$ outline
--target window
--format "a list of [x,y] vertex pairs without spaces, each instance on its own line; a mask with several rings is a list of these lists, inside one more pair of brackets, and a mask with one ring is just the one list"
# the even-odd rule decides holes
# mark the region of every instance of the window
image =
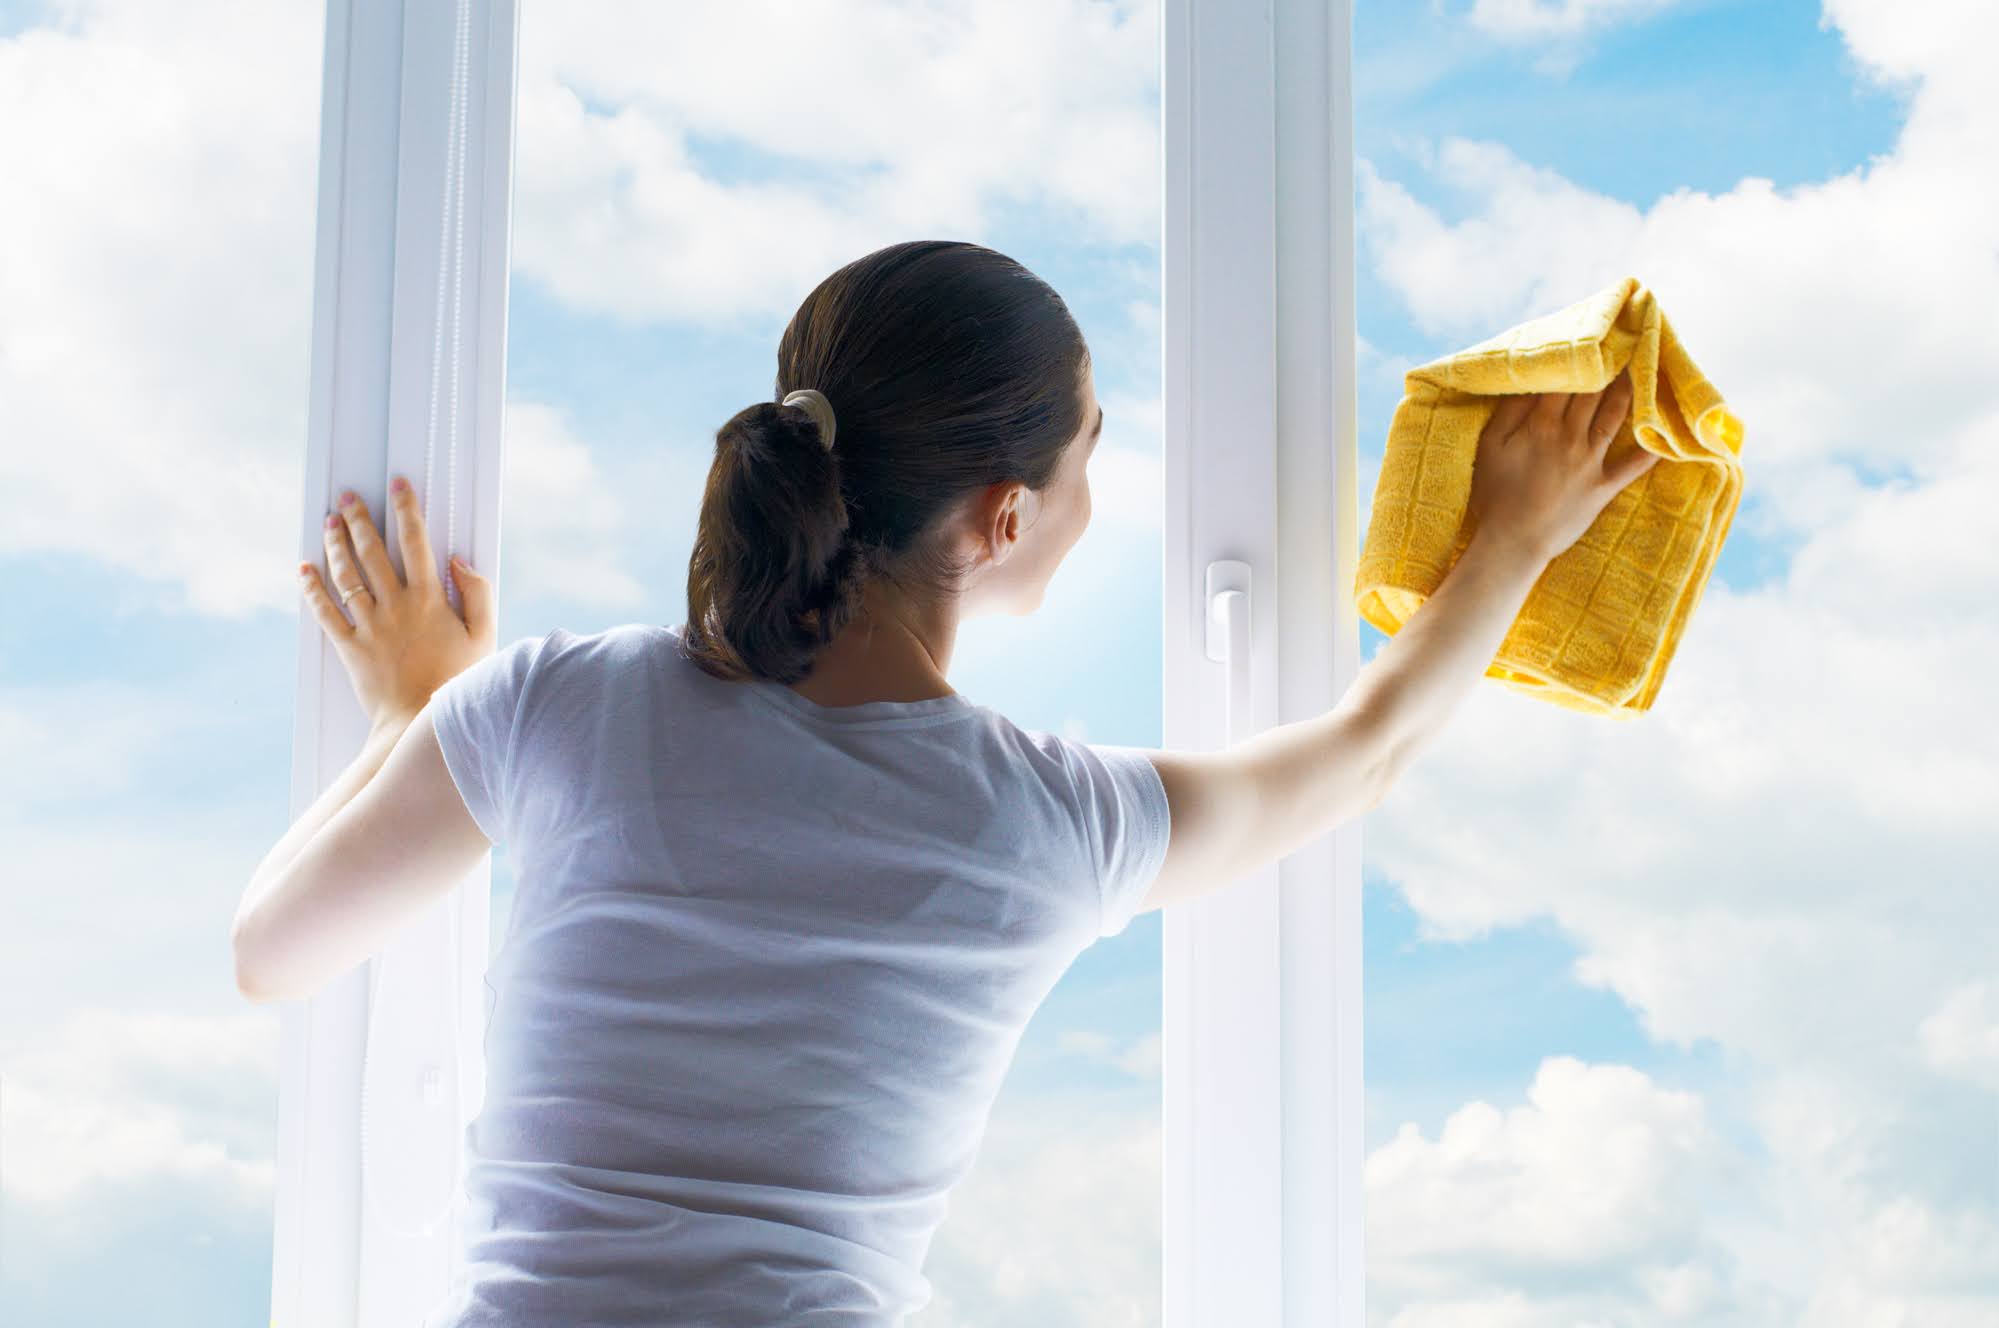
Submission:
[[[969,624],[955,680],[1023,723],[1104,741],[1207,745],[1330,704],[1354,664],[1329,537],[1356,501],[1344,360],[1347,158],[1330,112],[1344,97],[1345,10],[1288,3],[1263,26],[1181,3],[965,8],[920,36],[887,10],[779,42],[739,5],[618,8],[459,2],[175,10],[106,2],[0,14],[0,147],[44,204],[19,210],[0,319],[8,419],[45,443],[12,465],[31,558],[71,558],[103,578],[58,605],[33,564],[7,564],[9,604],[49,597],[69,657],[112,660],[91,593],[143,594],[121,667],[142,668],[154,699],[130,720],[91,692],[30,691],[23,747],[121,752],[155,799],[120,801],[114,765],[13,766],[23,862],[38,879],[87,878],[10,964],[42,1029],[0,1068],[0,1158],[7,1203],[0,1306],[33,1322],[157,1321],[164,1287],[201,1322],[265,1315],[287,1325],[411,1320],[443,1291],[455,1147],[479,1100],[483,965],[505,930],[511,883],[506,859],[310,1003],[245,1012],[231,991],[220,919],[283,813],[235,814],[281,757],[282,678],[294,679],[291,809],[307,805],[360,739],[360,715],[310,620],[287,624],[289,553],[317,554],[315,518],[336,488],[420,474],[435,543],[501,575],[503,636],[676,617],[687,532],[636,519],[622,494],[697,490],[715,423],[765,391],[775,328],[813,279],[872,245],[921,233],[974,235],[1022,258],[1061,289],[1086,326],[1111,424],[1092,465],[1097,517],[1034,621]],[[998,1307],[1039,1322],[1209,1321],[1212,1305],[1322,1307],[1357,1296],[1357,1171],[1334,1144],[1358,1114],[1357,1031],[1333,987],[1278,983],[1258,959],[1284,946],[1358,949],[1356,837],[1348,834],[1184,918],[1148,915],[1080,961],[1029,1029],[982,1154],[933,1250],[934,1320]],[[779,99],[702,92],[706,48],[805,63]],[[48,953],[86,953],[109,899],[147,924],[117,930],[117,1016],[86,1014],[109,978],[56,971]],[[1208,654],[1209,565],[1246,611],[1232,664]],[[168,950],[204,994],[168,1016],[135,1012],[181,998],[132,976]],[[901,109],[947,57],[961,86],[919,137]],[[261,698],[244,718],[163,698],[162,668],[180,658],[198,697]],[[1087,690],[1006,667],[1086,641]],[[902,40],[872,99],[814,96]],[[45,1289],[18,1270],[156,1266],[183,1280],[72,1277]],[[1239,1037],[1234,1021],[1283,1004],[1285,1043]],[[1098,1206],[1047,1219],[1055,1183],[1086,1183]],[[235,722],[261,763],[239,769],[212,736]],[[259,1074],[278,1084],[275,1142],[263,1099],[240,1101]],[[169,621],[143,598],[161,584],[185,597]],[[190,886],[169,901],[133,890],[133,879]],[[84,146],[22,127],[75,123]],[[265,661],[263,693],[240,685],[250,657]],[[1241,1133],[1216,1108],[1270,1124]],[[605,228],[575,245],[577,217]],[[104,204],[142,199],[135,221]]]
[[[1990,6],[1833,7],[1822,28],[1790,6],[1383,5],[1348,5],[1147,3],[941,6],[922,38],[865,5],[781,34],[738,5],[0,2],[0,534],[0,1323],[411,1323],[446,1276],[443,1161],[477,1103],[481,966],[508,924],[509,862],[309,1006],[246,1009],[231,988],[223,924],[249,866],[346,758],[359,720],[284,571],[333,485],[431,466],[448,544],[501,573],[503,636],[671,616],[685,528],[632,519],[629,492],[691,493],[714,425],[767,386],[771,324],[831,262],[914,232],[972,234],[1024,258],[1072,299],[1090,334],[1112,423],[1093,470],[1098,518],[1040,619],[969,626],[957,680],[1022,721],[1114,741],[1201,746],[1324,706],[1382,642],[1347,611],[1352,556],[1403,372],[1627,270],[1646,278],[1749,425],[1747,499],[1654,712],[1622,730],[1483,688],[1372,819],[1254,879],[1090,951],[1035,1020],[933,1256],[934,1322],[1315,1322],[1381,1323],[1990,1323],[1999,1235],[1992,734],[1990,271],[1985,180]],[[918,128],[867,111],[948,56],[959,97]],[[1077,643],[1094,696],[1003,675],[1002,661]],[[804,50],[834,56],[752,100],[700,88]],[[657,231],[703,223],[670,252]]]
[[[1990,780],[1999,763],[1991,690],[1994,584],[1985,504],[1992,489],[1989,364],[1994,346],[1989,300],[1958,299],[1963,274],[1990,291],[1990,229],[1958,229],[1989,200],[1991,171],[1960,173],[1994,120],[1991,84],[1967,72],[1986,6],[1577,5],[1360,5],[1356,17],[1362,473],[1371,484],[1405,372],[1632,274],[1651,285],[1689,351],[1744,418],[1746,490],[1719,562],[1650,713],[1620,727],[1482,685],[1367,824],[1367,1295],[1370,1315],[1399,1324],[1999,1323],[1999,1165]],[[1950,405],[1932,384],[1967,385]]]
[[[971,87],[935,103],[933,138],[910,133],[894,83],[836,106],[814,98],[827,66],[859,68],[907,28],[855,21],[777,42],[735,6],[618,16],[527,9],[516,38],[505,7],[441,6],[377,30],[336,3],[329,24],[327,159],[322,225],[347,226],[322,290],[389,332],[388,436],[412,458],[434,417],[461,421],[459,495],[476,561],[494,565],[499,500],[493,447],[501,316],[493,282],[507,198],[514,200],[505,467],[522,487],[506,510],[525,547],[503,569],[503,637],[555,625],[680,616],[611,552],[632,487],[698,493],[716,423],[766,391],[774,336],[810,282],[875,242],[974,222],[1068,294],[1090,336],[1113,426],[1097,483],[1111,498],[1037,625],[968,624],[960,686],[1028,724],[1114,741],[1209,745],[1330,706],[1353,667],[1357,637],[1332,590],[1335,513],[1354,508],[1352,441],[1341,373],[1347,156],[1327,112],[1344,98],[1345,12],[1286,5],[1271,26],[1177,4],[1074,12],[1089,40],[1030,79],[983,63],[974,36],[1053,51],[1052,17],[969,10],[946,42]],[[1350,831],[1182,917],[1150,918],[1076,967],[1037,1020],[996,1113],[983,1168],[967,1181],[932,1257],[939,1307],[1013,1293],[1092,1322],[1110,1315],[1210,1322],[1222,1307],[1270,1318],[1284,1299],[1318,1317],[1358,1296],[1358,1169],[1336,1141],[1358,1130],[1357,969],[1346,984],[1279,981],[1275,954],[1358,951],[1356,840]],[[376,1025],[421,1030],[369,1084],[384,1150],[416,1158],[470,1113],[476,981],[480,886],[474,882],[431,929],[376,965]],[[279,1233],[278,1287],[359,1282],[365,1303],[415,1307],[435,1298],[446,1231],[417,1232],[443,1187],[402,1167],[365,1169],[359,1195],[339,1187],[339,1148],[294,1156],[327,1157],[339,1211],[362,1214],[359,1252]],[[1096,1247],[1058,1239],[998,1266],[981,1224],[1018,1245],[1025,1224],[1005,1219],[1022,1166],[1067,1169],[1087,1157],[1156,1220],[1116,1230],[1115,1284],[1077,1291]],[[1006,671],[1016,651],[1068,649],[1093,626],[1116,643],[1092,664],[1142,679],[1162,659],[1161,691],[1119,684],[1094,701]],[[1089,1091],[1133,1122],[1133,1138],[1094,1149],[1069,1109],[1089,1079],[1054,1072],[1063,1059],[1104,1062],[1137,1081]],[[1205,629],[1212,563],[1247,609],[1233,664],[1210,657]],[[354,1074],[358,990],[342,995],[338,1037],[293,1062],[326,1060],[328,1094]],[[756,47],[776,72],[753,102],[694,51]],[[1157,1044],[1132,1012],[1154,981],[1165,997]],[[1164,1148],[1149,1140],[1146,1074],[1157,1056]],[[682,563],[689,530],[642,545],[662,569]],[[520,142],[509,152],[506,108],[519,40]],[[1021,141],[1060,144],[1055,165],[1012,161]],[[460,337],[456,377],[438,359],[440,317]],[[1132,583],[1160,588],[1156,636]],[[1120,1027],[1088,1027],[1115,995]],[[298,1223],[330,1205],[296,1197]],[[981,132],[994,136],[986,155],[960,150]]]

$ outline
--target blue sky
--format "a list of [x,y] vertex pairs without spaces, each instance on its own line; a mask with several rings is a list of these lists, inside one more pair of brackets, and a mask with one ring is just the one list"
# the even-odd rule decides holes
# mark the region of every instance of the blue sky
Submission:
[[[1564,1328],[1577,1322],[1989,1324],[1999,1303],[1999,970],[1990,889],[1999,723],[1985,678],[1999,641],[1999,568],[1973,531],[1995,475],[1999,182],[1963,167],[1999,152],[1999,101],[1976,60],[1999,36],[1989,5],[1664,0],[1361,4],[1355,25],[1361,472],[1370,484],[1406,369],[1638,274],[1747,425],[1745,503],[1652,715],[1615,727],[1483,687],[1365,828],[1370,1323],[1377,1328]],[[225,926],[250,869],[285,826],[295,625],[289,567],[303,433],[321,15],[313,5],[85,3],[55,32],[41,9],[0,0],[0,173],[39,205],[0,215],[0,438],[0,567],[0,821],[15,848],[0,921],[0,1320],[30,1324],[264,1322],[277,1015],[243,1006],[230,985]],[[1158,743],[1158,335],[1156,10],[1148,4],[967,4],[925,36],[880,2],[800,17],[795,48],[772,49],[754,5],[562,11],[528,0],[512,308],[502,638],[680,617],[687,542],[714,428],[770,389],[775,338],[799,297],[838,262],[912,234],[968,237],[1015,255],[1065,294],[1091,342],[1109,425],[1092,472],[1099,517],[1034,619],[968,623],[953,683],[1025,726],[1144,746]],[[1095,1323],[1156,1316],[1158,914],[1085,954],[1029,1027],[982,1160],[937,1239],[929,1326]],[[704,53],[754,46],[789,101],[741,98]],[[947,58],[964,77],[920,126],[896,71]],[[855,65],[836,102],[786,72],[831,42]],[[608,199],[594,243],[571,243],[580,215]]]

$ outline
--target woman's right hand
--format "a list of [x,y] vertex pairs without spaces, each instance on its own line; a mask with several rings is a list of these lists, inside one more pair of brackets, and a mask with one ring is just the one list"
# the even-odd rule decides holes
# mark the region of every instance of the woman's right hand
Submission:
[[1503,397],[1480,435],[1467,514],[1475,529],[1519,544],[1549,561],[1566,550],[1587,530],[1610,499],[1659,461],[1659,455],[1639,447],[1613,467],[1604,465],[1608,448],[1626,418],[1633,394],[1628,368],[1599,392],[1520,394]]

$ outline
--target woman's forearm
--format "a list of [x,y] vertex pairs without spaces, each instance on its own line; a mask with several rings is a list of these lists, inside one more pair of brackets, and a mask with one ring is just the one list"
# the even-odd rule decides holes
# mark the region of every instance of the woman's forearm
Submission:
[[1340,705],[1364,714],[1384,753],[1383,789],[1439,734],[1466,695],[1485,672],[1550,557],[1525,542],[1485,533],[1493,528],[1481,526],[1437,590],[1363,668]]

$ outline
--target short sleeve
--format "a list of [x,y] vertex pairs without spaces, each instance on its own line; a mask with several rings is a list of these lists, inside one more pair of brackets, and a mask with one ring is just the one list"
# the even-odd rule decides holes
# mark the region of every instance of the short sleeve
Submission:
[[499,844],[508,838],[511,825],[511,774],[520,714],[527,681],[548,637],[526,637],[511,643],[459,673],[434,692],[430,704],[434,730],[448,770],[472,818],[489,840]]
[[1143,748],[1129,746],[1074,743],[1066,743],[1072,757],[1101,891],[1101,938],[1120,934],[1136,914],[1164,862],[1170,834],[1170,812],[1163,781]]

